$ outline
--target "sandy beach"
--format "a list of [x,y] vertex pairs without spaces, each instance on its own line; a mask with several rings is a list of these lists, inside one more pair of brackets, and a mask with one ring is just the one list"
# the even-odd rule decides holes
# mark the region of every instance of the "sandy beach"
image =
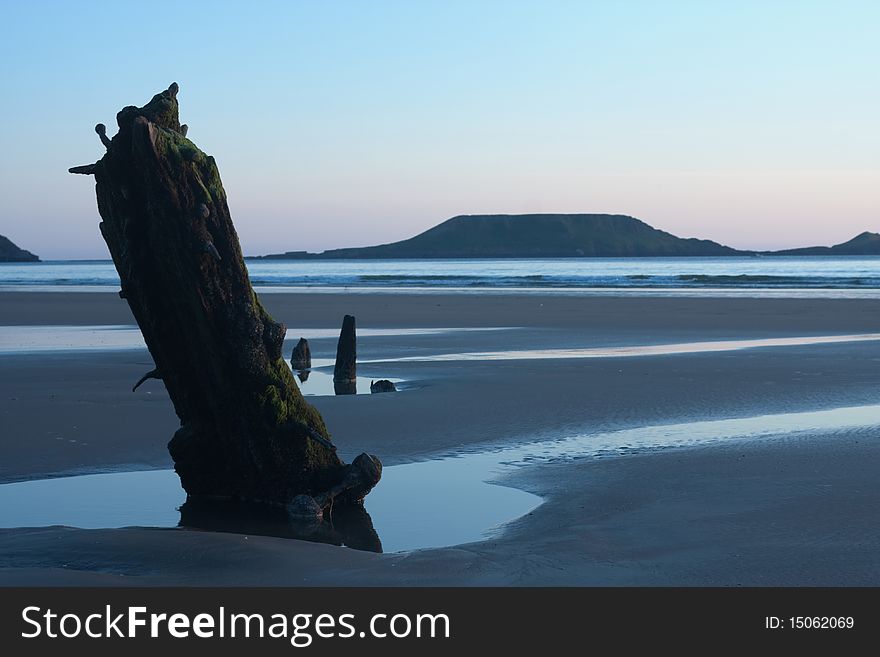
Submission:
[[[0,583],[94,585],[228,584],[237,585],[795,585],[879,585],[877,510],[880,416],[869,426],[817,432],[802,431],[761,438],[524,465],[507,472],[499,483],[541,496],[544,504],[480,542],[397,554],[376,554],[309,542],[260,536],[159,528],[76,529],[66,526],[0,529]],[[389,329],[359,338],[360,375],[404,380],[400,394],[309,398],[323,414],[343,459],[368,449],[389,466],[496,447],[653,426],[872,405],[880,400],[880,340],[631,357],[482,360],[430,360],[433,356],[476,352],[560,349],[876,333],[880,327],[874,301],[857,299],[663,298],[490,294],[270,294],[261,298],[277,319],[309,338],[309,330],[337,328],[344,313],[357,315],[359,329]],[[145,349],[108,351],[58,351],[0,355],[0,483],[82,474],[172,467],[166,444],[179,424],[161,382],[149,381],[134,394],[130,388],[153,363]],[[134,325],[126,304],[113,293],[0,292],[0,327]],[[335,338],[311,338],[313,358],[333,358]],[[435,333],[395,331],[415,328],[457,329]]]

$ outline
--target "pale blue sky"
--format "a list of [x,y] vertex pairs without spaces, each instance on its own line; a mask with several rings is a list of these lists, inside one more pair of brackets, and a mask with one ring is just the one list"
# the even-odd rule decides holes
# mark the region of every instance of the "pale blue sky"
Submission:
[[473,2],[384,1],[266,2],[61,2],[0,0],[0,119],[4,128],[0,169],[0,233],[46,258],[108,257],[100,235],[92,180],[66,173],[67,167],[96,160],[103,150],[92,128],[99,120],[115,130],[115,111],[128,104],[142,104],[172,81],[181,83],[182,118],[199,147],[216,156],[245,253],[364,245],[406,238],[458,213],[603,212],[631,214],[672,233],[713,239],[745,249],[838,243],[880,223],[880,2],[739,1]]

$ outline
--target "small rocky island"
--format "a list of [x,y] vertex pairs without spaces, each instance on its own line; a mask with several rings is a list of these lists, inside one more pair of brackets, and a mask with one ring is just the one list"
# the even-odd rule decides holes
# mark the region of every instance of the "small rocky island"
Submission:
[[443,259],[466,258],[518,258],[702,257],[731,256],[880,255],[880,234],[865,232],[847,242],[829,247],[816,247],[764,252],[738,250],[707,239],[682,238],[655,228],[636,218],[625,215],[595,214],[526,214],[522,215],[462,215],[451,218],[411,238],[392,243],[365,247],[333,249],[318,253],[295,251],[256,257],[252,259],[290,260],[313,259]]
[[315,258],[319,259],[432,258],[494,258],[647,257],[726,256],[739,254],[735,249],[707,240],[681,238],[655,228],[633,217],[622,215],[598,214],[531,214],[527,215],[462,215],[451,218],[412,238],[388,244],[359,248],[334,249],[317,254],[293,252],[263,256],[268,259],[292,259]]

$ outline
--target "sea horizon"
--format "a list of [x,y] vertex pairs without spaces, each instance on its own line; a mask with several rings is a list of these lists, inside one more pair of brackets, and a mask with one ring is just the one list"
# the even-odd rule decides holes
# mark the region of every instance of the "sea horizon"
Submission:
[[[763,296],[787,292],[816,295],[853,293],[857,297],[880,295],[880,256],[712,256],[704,257],[569,258],[397,259],[281,260],[246,260],[252,284],[263,292],[301,291],[422,292],[438,291],[459,292],[499,291],[566,293],[660,293],[664,292],[735,293]],[[30,263],[0,263],[0,291],[105,291],[119,286],[119,278],[111,259],[53,260]]]

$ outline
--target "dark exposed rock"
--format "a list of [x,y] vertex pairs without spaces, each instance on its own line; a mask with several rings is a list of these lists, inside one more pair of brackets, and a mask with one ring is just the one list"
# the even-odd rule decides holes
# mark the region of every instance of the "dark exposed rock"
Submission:
[[300,371],[310,369],[311,367],[311,356],[309,344],[305,338],[301,337],[293,350],[291,357],[291,365],[292,369]]
[[376,381],[371,381],[370,388],[371,393],[377,393],[396,392],[397,390],[395,385],[392,381],[388,380],[380,380]]
[[334,372],[334,382],[344,383],[345,382],[354,382],[356,379],[356,359],[357,355],[356,344],[356,326],[355,317],[350,315],[345,315],[343,321],[340,335],[337,346],[337,351]]
[[[309,496],[324,510],[337,496],[341,505],[359,502],[377,479],[361,465],[346,465],[338,457],[320,413],[304,400],[280,352],[286,329],[269,316],[251,287],[216,163],[183,135],[178,115],[176,82],[141,108],[127,106],[117,114],[118,134],[104,142],[108,150],[96,164],[74,170],[94,173],[102,234],[109,248],[128,302],[182,424],[168,444],[181,483],[191,498],[221,498],[273,504],[285,509],[297,496]],[[211,221],[204,221],[206,207]]]
[[304,383],[308,381],[310,373],[310,370],[306,369],[307,370],[302,370],[298,371],[297,376],[297,377],[300,381],[300,382]]

